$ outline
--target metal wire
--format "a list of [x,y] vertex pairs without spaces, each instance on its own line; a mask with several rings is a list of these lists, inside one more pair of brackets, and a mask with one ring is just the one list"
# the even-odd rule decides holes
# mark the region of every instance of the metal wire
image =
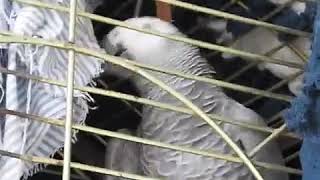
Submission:
[[141,11],[143,0],[137,0],[135,8],[134,15],[132,16],[136,17],[139,17]]
[[[286,42],[288,43],[283,43],[277,47],[276,47],[265,54],[267,56],[269,56],[273,54],[277,51],[285,46],[286,46],[296,54],[304,64],[307,60],[307,55],[302,52],[297,48],[290,42]],[[290,81],[296,78],[304,72],[300,71],[287,78],[282,80],[275,84],[271,87],[266,90],[266,91],[271,92],[281,87],[286,84]],[[226,78],[226,81],[230,81],[238,77],[242,74],[244,73],[251,68],[259,64],[259,62],[252,62],[250,63],[239,70],[233,74]],[[248,106],[260,99],[263,97],[259,96],[256,96],[242,103],[243,104],[246,106]],[[273,124],[275,121],[275,125],[279,125],[279,123],[282,123],[282,120],[281,120],[277,122],[274,120],[272,120]],[[285,4],[291,4],[295,1],[290,1]],[[276,117],[280,115],[281,112],[278,113]],[[234,43],[241,38],[240,36]],[[262,20],[267,17],[263,17],[265,18],[261,18],[260,20]],[[272,31],[270,31],[274,33],[276,32]]]
[[295,152],[287,157],[285,159],[286,164],[287,163],[294,159],[298,157],[300,152],[298,151],[296,152]]
[[[267,56],[269,56],[273,54],[278,50],[279,50],[285,46],[287,46],[301,58],[305,62],[307,57],[305,54],[300,52],[298,48],[297,48],[289,42],[287,43],[283,43],[277,47],[274,48],[265,54]],[[241,69],[237,71],[232,75],[226,78],[226,81],[230,81],[229,82],[238,77],[253,67],[254,67],[260,63],[258,62],[254,62],[250,63],[246,66],[242,67]],[[297,0],[291,0],[293,1],[289,1],[284,4],[281,5],[272,11],[268,14],[261,18],[257,18],[261,21],[265,21],[269,19],[278,13],[282,11],[281,10],[295,2]],[[231,47],[242,37],[240,36],[231,43],[233,45],[229,46]],[[208,54],[207,57],[210,57],[215,55],[218,53],[211,53],[213,54]],[[253,29],[243,34],[243,36],[253,31],[255,29]]]
[[[102,95],[115,97],[132,101],[146,104],[155,106],[166,109],[192,114],[194,114],[193,112],[187,109],[174,106],[150,100],[149,99],[139,98],[129,95],[116,92],[109,91],[96,89],[97,88],[83,87],[79,87],[75,86],[74,88],[77,90],[94,93]],[[56,85],[66,87],[65,82],[56,81],[48,79],[42,77],[38,77],[15,71],[8,70],[0,67],[0,71],[4,73],[13,74],[22,78],[27,78]],[[214,119],[236,125],[249,128],[255,129],[260,131],[269,132],[273,132],[270,129],[243,123],[232,121],[234,120],[229,120],[219,116],[215,115],[211,115],[211,118]],[[97,57],[106,60],[111,60],[109,59],[114,57],[113,56],[108,55],[96,56]],[[75,48],[74,48],[76,52],[82,52]],[[298,136],[290,135],[290,137],[296,137]],[[90,55],[90,52],[86,54]],[[124,59],[122,58],[116,58],[119,59]],[[46,41],[41,41],[44,42]]]
[[281,127],[277,129],[270,135],[264,140],[260,143],[253,149],[248,153],[249,158],[250,157],[253,157],[266,145],[273,140],[278,136],[286,129],[286,125],[282,125]]
[[[272,86],[265,91],[270,92],[271,92],[276,90],[286,84],[290,81],[293,80],[299,76],[304,72],[300,71],[296,73],[291,76],[289,76],[289,77],[282,80]],[[246,105],[244,106],[248,106],[250,105],[256,101],[262,98],[262,96],[257,96],[255,97],[254,97],[243,103],[242,104]]]
[[[48,169],[45,169],[41,172],[45,173],[58,176],[60,177],[62,175],[61,172]],[[71,174],[71,176],[70,174],[71,178],[75,179],[84,180],[91,180],[86,178],[85,178],[79,175]]]
[[[141,117],[142,117],[142,113],[136,108],[131,105],[127,100],[121,99],[121,100],[125,105],[131,109],[137,114]],[[98,80],[98,83],[102,85],[105,89],[109,89],[108,85],[104,82],[102,80]]]
[[275,30],[281,32],[293,35],[299,36],[303,36],[305,37],[310,36],[310,33],[305,32],[282,26],[275,25],[270,23],[268,23],[253,19],[243,17],[229,13],[208,8],[180,1],[176,0],[156,0],[159,1],[164,2],[175,6],[187,9],[194,11],[199,12],[218,17],[232,20],[252,25],[259,26]]
[[[85,173],[78,169],[74,169],[74,171],[83,179],[90,180],[92,179],[85,174]],[[60,151],[57,152],[59,156],[63,159],[64,159],[64,156],[62,152]],[[63,173],[62,171],[61,175]],[[72,174],[69,175],[72,176]]]
[[[230,48],[200,41],[184,37],[166,34],[153,31],[135,27],[127,24],[125,22],[109,18],[88,13],[81,11],[77,11],[77,15],[91,19],[96,21],[113,25],[122,27],[140,32],[148,34],[162,37],[176,41],[182,42],[193,45],[211,50],[214,50],[231,54],[241,57],[247,58],[248,60],[265,62],[282,65],[295,68],[302,69],[304,67],[300,64],[294,63],[287,61],[269,57],[253,53],[245,52]],[[37,1],[21,0],[15,0],[15,1],[39,7],[51,9],[64,12],[69,13],[68,8],[62,6],[58,6],[53,4],[48,4]]]
[[[57,47],[64,48],[62,47],[66,48],[66,49],[68,48],[64,47],[66,45],[64,44],[60,46],[52,45],[53,44],[50,45],[50,43],[48,44],[49,43],[45,44],[45,45],[49,45],[55,47]],[[93,54],[95,53],[90,53],[86,52],[85,54],[87,54],[95,56],[101,58],[105,58],[102,56],[97,56],[97,53]],[[20,42],[22,42],[26,41],[28,38],[24,38],[23,40],[25,40]],[[38,42],[36,43],[40,43],[40,44],[46,41],[40,41],[42,42]],[[83,49],[81,50],[86,51],[87,51],[89,50]],[[81,52],[82,51],[76,50],[77,52]],[[77,49],[74,47],[73,47],[73,48]],[[33,40],[35,40],[34,38]],[[10,40],[9,42],[11,42]],[[16,42],[15,40],[14,42]]]
[[[96,128],[82,125],[73,125],[74,129],[91,133],[94,133],[102,136],[106,136],[134,142],[163,148],[168,149],[199,155],[214,158],[221,159],[237,163],[243,163],[241,159],[232,155],[228,155],[216,153],[211,151],[202,151],[194,148],[182,146],[178,146],[160,142],[146,139],[120,133]],[[51,125],[63,126],[63,122],[59,120],[52,119],[24,113],[15,111],[7,110],[0,109],[0,114],[5,113],[3,114],[13,115],[21,117],[27,117],[34,120],[39,122],[53,124]],[[294,174],[301,175],[301,171],[296,169],[283,166],[274,164],[257,161],[252,161],[256,166],[272,170],[280,171]],[[0,151],[0,153],[5,155],[6,151]]]
[[[293,97],[281,94],[277,94],[268,92],[254,88],[244,86],[213,79],[192,75],[181,73],[175,70],[169,70],[139,63],[122,58],[118,58],[120,62],[124,62],[128,64],[131,64],[137,67],[140,67],[145,69],[177,76],[185,78],[204,82],[212,84],[218,86],[247,93],[258,95],[289,102]],[[13,35],[12,33],[4,32],[0,32],[0,35],[5,35],[0,40],[0,42],[13,43],[13,42],[17,43],[22,43],[39,44],[53,47],[63,49],[74,49],[78,53],[89,55],[102,59],[108,62],[107,56],[112,58],[113,56],[108,55],[96,52],[89,49],[83,48],[57,41],[49,41],[37,38],[33,38],[22,36]]]
[[246,10],[248,10],[248,7],[240,0],[230,0],[230,1],[224,4],[220,9],[220,11],[222,11],[226,10],[232,6],[232,5],[236,4],[245,9]]
[[[281,5],[266,15],[259,20],[261,21],[266,21],[273,17],[279,13],[285,8],[292,4],[292,3],[297,0],[291,0],[293,1],[289,1],[284,4]],[[213,56],[217,55],[217,52],[211,52],[213,53],[209,53],[205,56],[208,58],[212,57]],[[240,37],[241,39],[241,36],[237,38],[230,43],[233,44],[234,44]],[[250,30],[249,31],[244,33],[243,36],[247,34],[248,34],[254,30],[252,29]]]
[[[303,62],[306,62],[307,57],[304,53],[300,52],[298,48],[297,48],[289,42],[287,43],[283,43],[277,47],[276,47],[265,54],[266,56],[270,56],[275,53],[282,48],[286,46],[290,48],[296,55],[298,55]],[[229,82],[238,77],[250,69],[254,67],[260,63],[258,62],[252,62],[247,65],[243,67],[239,70],[237,71],[233,74],[226,78],[226,81],[230,81]],[[231,46],[232,48],[232,45]]]
[[[192,102],[172,88],[160,80],[156,78],[140,68],[137,67],[129,64],[123,61],[120,60],[123,58],[111,57],[111,56],[106,60],[113,64],[121,66],[127,69],[137,73],[151,82],[158,86],[162,89],[170,94],[175,98],[180,101],[189,108],[213,129],[214,132],[221,136],[225,141],[243,161],[243,162],[249,169],[252,173],[258,180],[262,180],[263,179],[261,175],[254,165],[253,165],[251,160],[250,160],[236,143],[226,134],[216,122],[212,121],[212,119],[198,107],[193,104]],[[71,46],[70,44],[67,46]]]
[[[83,164],[74,162],[70,162],[70,167],[81,170],[86,171],[98,173],[106,175],[110,175],[120,177],[137,180],[160,180],[159,178],[155,178],[147,177],[129,173],[112,170],[111,169],[101,168],[93,166]],[[0,151],[1,155],[10,157],[36,163],[41,163],[50,165],[61,166],[64,164],[62,160],[39,157],[27,155],[23,155],[5,151],[1,150]],[[65,126],[62,123],[61,126]]]
[[[62,179],[65,180],[69,180],[70,178],[70,173],[71,151],[72,130],[73,110],[73,106],[74,76],[75,53],[75,52],[72,48],[68,52],[68,59],[67,80],[67,85],[66,110],[65,131],[64,148],[63,169],[63,175]],[[75,41],[75,30],[76,18],[77,0],[71,0],[70,3],[69,24],[68,44],[69,43],[73,44]]]
[[[237,71],[233,74],[226,78],[225,81],[226,81],[230,82],[244,73],[248,70],[258,65],[260,63],[258,62],[250,62],[249,64],[243,67],[239,70]],[[266,56],[270,56],[269,55],[274,53],[284,47],[284,45],[280,45],[277,47],[275,47],[265,54]]]
[[[279,87],[289,80],[283,80],[265,91],[224,82],[222,81],[178,73],[172,70],[164,70],[156,67],[148,66],[123,59],[95,52],[84,48],[80,48],[74,45],[75,20],[77,15],[101,22],[119,26],[170,39],[187,43],[212,50],[228,53],[247,58],[254,61],[240,71],[233,75],[232,79],[260,62],[267,62],[302,69],[302,65],[269,57],[268,54],[264,55],[259,55],[217,45],[198,41],[188,38],[173,36],[132,27],[127,24],[117,20],[75,10],[77,6],[77,0],[71,0],[69,8],[48,4],[42,3],[38,1],[20,0],[13,0],[22,3],[69,13],[69,34],[68,43],[56,41],[48,41],[41,39],[16,36],[10,33],[4,32],[0,33],[0,42],[40,44],[68,50],[69,55],[68,72],[68,78],[67,82],[63,82],[51,80],[1,68],[1,72],[60,86],[67,87],[67,112],[65,124],[59,120],[45,118],[24,113],[1,109],[0,113],[2,113],[25,117],[38,121],[60,126],[65,126],[65,135],[64,156],[63,161],[16,154],[0,150],[0,154],[28,161],[63,166],[63,180],[70,180],[70,167],[83,170],[132,179],[145,180],[150,179],[154,179],[133,174],[84,165],[83,164],[71,162],[71,141],[72,129],[93,133],[99,138],[97,135],[112,137],[154,146],[210,157],[222,159],[233,162],[246,164],[258,180],[263,179],[255,166],[266,168],[272,170],[282,171],[295,174],[301,174],[300,170],[262,162],[253,161],[247,157],[235,143],[220,128],[218,124],[223,122],[267,133],[271,133],[268,137],[249,152],[249,157],[252,157],[267,144],[279,135],[289,137],[298,138],[295,134],[283,132],[286,126],[284,125],[277,129],[268,128],[237,122],[214,115],[210,115],[206,114],[184,97],[141,69],[151,70],[205,82],[232,89],[257,95],[257,96],[247,102],[249,104],[262,97],[272,98],[286,101],[290,101],[292,97],[273,93],[270,92]],[[72,107],[73,91],[74,89],[118,98],[141,103],[167,109],[199,116],[209,124],[234,150],[238,154],[240,158],[234,156],[202,151],[188,147],[182,147],[158,142],[123,134],[80,125],[72,125]],[[122,66],[138,73],[151,81],[170,93],[176,98],[184,103],[188,108],[177,107],[145,99],[110,91],[87,87],[80,87],[74,86],[73,81],[75,53],[80,53],[93,56],[112,63]],[[163,2],[179,7],[235,21],[268,28],[277,31],[299,36],[309,36],[310,34],[305,32],[252,19],[246,18],[223,12],[175,0],[156,0]],[[287,46],[303,59],[306,59],[306,55],[289,43]],[[230,4],[236,3],[246,9],[245,4],[240,1],[234,0]],[[269,120],[272,122],[279,117],[278,113]],[[271,16],[280,11],[280,7],[274,11],[269,15]]]

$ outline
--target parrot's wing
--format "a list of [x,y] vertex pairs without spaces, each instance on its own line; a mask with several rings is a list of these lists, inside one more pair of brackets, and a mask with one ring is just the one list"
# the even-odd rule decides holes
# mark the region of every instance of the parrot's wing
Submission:
[[[115,138],[113,138],[109,140],[105,158],[105,164],[106,168],[119,171],[136,174],[141,174],[139,163],[139,149],[140,145],[137,143],[123,140]],[[127,178],[123,178],[114,176],[107,176],[106,175],[105,180],[120,180],[125,179]],[[122,129],[118,132],[133,135],[134,133],[126,129]]]
[[[142,146],[140,156],[142,169],[145,174],[152,177],[163,177],[170,180],[182,180],[187,179],[194,180],[198,179],[205,180],[209,180],[213,179],[218,180],[241,180],[239,179],[254,180],[248,169],[243,164],[230,162],[221,159],[205,157],[198,155],[149,146]],[[215,133],[213,129],[202,120],[192,115],[150,107],[144,107],[143,120],[141,124],[141,129],[142,137],[176,145],[191,147],[198,149],[211,151],[223,154],[231,154],[231,149],[221,137]],[[218,88],[199,81],[183,80],[179,85],[175,84],[180,93],[186,97],[205,112],[211,114],[216,114],[216,110],[220,111],[220,102],[228,100],[224,93],[218,90]],[[170,94],[166,94],[155,100],[178,106],[183,106],[183,104],[175,99]]]
[[[229,99],[225,104],[221,111],[221,115],[229,119],[239,122],[256,125],[262,127],[267,125],[259,115],[252,110],[246,107],[232,99]],[[230,134],[236,142],[241,145],[241,148],[247,153],[248,153],[266,138],[268,134],[263,134],[256,131],[245,129],[237,126],[233,126],[229,124],[225,124],[224,127]],[[284,161],[280,150],[277,142],[273,141],[263,147],[253,158],[258,161],[284,165]],[[287,180],[289,176],[285,173],[273,171],[265,170],[260,170],[265,179],[279,179],[279,177],[283,177],[280,179]]]

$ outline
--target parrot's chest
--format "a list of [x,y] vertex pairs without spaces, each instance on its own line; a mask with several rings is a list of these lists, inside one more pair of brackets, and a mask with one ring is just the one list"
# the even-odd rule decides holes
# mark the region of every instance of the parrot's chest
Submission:
[[[221,154],[230,154],[234,153],[231,149],[219,135],[215,133],[213,129],[202,120],[190,114],[181,113],[147,106],[143,110],[143,118],[140,127],[140,135],[144,138],[162,142],[170,144],[212,151]],[[221,180],[239,180],[241,179],[254,180],[246,168],[246,167],[241,164],[228,162],[216,159],[208,158],[186,153],[179,153],[166,149],[161,150],[157,148],[149,146],[142,146],[142,151],[143,155],[149,162],[152,161],[152,167],[158,169],[160,176],[163,168],[171,166],[170,162],[175,164],[170,170],[172,174],[165,177],[170,180],[177,179],[181,180],[184,179]],[[156,100],[162,102],[164,101],[173,105],[182,106],[182,103],[176,100],[169,95],[166,95]],[[215,111],[213,103],[212,105],[202,106],[202,108],[208,112]],[[220,126],[227,132],[224,124]],[[163,158],[171,161],[169,162],[163,162]],[[202,100],[198,99],[200,101],[194,101],[199,105]],[[236,173],[231,173],[236,169],[237,169]],[[190,166],[190,164],[194,164],[194,166]],[[201,173],[201,177],[197,176]]]
[[[164,142],[182,145],[190,145],[205,149],[217,148],[215,149],[224,153],[229,152],[229,148],[226,148],[225,143],[220,136],[215,133],[209,125],[201,119],[190,114],[157,108],[150,106],[144,106],[143,111],[143,117],[140,126],[143,137]],[[192,81],[188,81],[181,85],[174,86],[175,90],[182,94],[205,112],[208,113],[218,113],[219,115],[221,105],[223,102],[223,98],[224,94],[216,91],[215,87]],[[156,93],[151,99],[159,102],[168,104],[179,107],[185,107],[185,105],[168,93]],[[224,128],[224,124],[220,127]]]

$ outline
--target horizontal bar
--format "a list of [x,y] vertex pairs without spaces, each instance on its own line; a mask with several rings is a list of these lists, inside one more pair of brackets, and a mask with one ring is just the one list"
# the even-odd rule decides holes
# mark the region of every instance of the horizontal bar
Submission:
[[[75,86],[74,89],[85,92],[107,96],[139,103],[149,105],[160,108],[169,110],[188,114],[195,115],[195,113],[189,109],[181,107],[179,107],[168,104],[155,101],[126,94],[113,91],[105,90],[96,88],[88,87],[83,87]],[[236,121],[212,114],[208,114],[209,118],[210,116],[214,121],[226,123],[258,131],[266,133],[273,133],[274,129],[268,127],[264,127],[256,125],[244,123],[239,121]],[[27,74],[23,72],[20,72],[8,70],[0,67],[0,72],[10,74],[12,74],[18,77],[24,78],[51,84],[58,85],[56,86],[66,87],[66,83],[65,82],[57,81],[36,76]],[[297,139],[301,138],[293,133],[285,133],[281,135],[288,137]]]
[[[206,49],[218,51],[235,55],[240,57],[247,58],[248,60],[265,62],[282,65],[295,68],[301,69],[305,68],[300,64],[274,58],[271,58],[267,56],[252,53],[248,52],[245,52],[227,47],[222,46],[201,41],[179,36],[166,34],[148,30],[132,26],[124,22],[114,19],[101,16],[88,13],[81,11],[77,11],[77,15],[91,19],[100,22],[113,25],[118,26],[129,29],[148,34],[158,36],[176,41],[182,42],[200,47]],[[53,4],[48,4],[37,1],[21,0],[15,0],[15,1],[39,7],[51,9],[68,13],[68,8],[62,6],[58,6]]]
[[[262,19],[257,19],[261,21],[266,21],[273,17],[274,16],[279,13],[285,8],[293,3],[295,1],[291,0],[293,1],[289,1],[286,3],[281,5],[266,15],[261,18]],[[232,47],[236,41],[238,41],[241,37],[246,35],[250,33],[254,30],[254,29],[255,28],[251,29],[240,36],[233,40],[232,41],[228,46],[228,47],[232,48]],[[209,52],[207,56],[206,54],[206,57],[210,57],[214,56],[218,54],[217,52],[211,52],[210,54]]]
[[[179,94],[172,93],[175,92],[168,91],[171,92],[172,95],[177,97],[177,98],[183,102],[188,106],[187,100],[184,100],[184,98],[182,98],[182,95],[180,99],[179,96],[180,98]],[[155,81],[156,79],[151,76],[151,77],[148,78],[147,76],[147,78],[151,80],[152,82],[152,78],[155,83],[157,81]],[[139,72],[142,76],[144,73],[145,77],[147,74],[142,72],[143,71],[139,71]],[[202,112],[200,109],[199,111],[199,115],[200,117]],[[193,106],[192,103],[189,105],[192,110],[192,108]],[[204,114],[202,118],[205,120],[206,118],[204,117],[206,117]],[[216,130],[219,132],[218,130],[220,129],[218,127]],[[195,111],[197,114],[196,107],[194,111]],[[244,161],[246,162],[246,160],[244,157]],[[241,158],[241,153],[239,154],[240,156]],[[209,124],[211,123],[209,122],[208,122]],[[213,126],[212,126],[213,128],[215,127]],[[160,84],[159,82],[158,85]],[[133,67],[132,69],[134,69]]]
[[[265,89],[267,90],[265,91],[272,92],[278,89],[284,85],[289,83],[292,79],[293,80],[299,76],[303,74],[303,72],[301,71],[298,72],[288,77],[283,79],[275,84],[269,88]],[[242,103],[243,105],[248,106],[260,99],[264,97],[261,96],[258,96],[254,97]]]
[[[58,176],[60,177],[62,174],[60,172],[48,169],[45,169],[40,172],[44,173]],[[71,174],[71,178],[73,179],[86,180],[90,180],[89,178],[85,178],[80,176],[81,175]]]
[[294,152],[294,153],[290,155],[285,158],[285,162],[287,163],[298,157],[299,157],[300,152],[298,151]]
[[[160,180],[160,179],[142,176],[134,174],[123,172],[113,170],[89,165],[82,164],[80,163],[72,162],[71,161],[70,166],[75,169],[79,169],[85,171],[93,172],[102,174],[109,175],[131,179],[138,180]],[[63,166],[63,160],[60,160],[48,158],[39,157],[27,155],[23,155],[2,150],[0,150],[1,155],[14,158],[19,159],[30,162],[48,164],[48,165]]]
[[269,23],[257,20],[244,17],[229,13],[204,7],[189,3],[176,0],[156,0],[159,1],[164,2],[172,5],[190,10],[203,13],[214,16],[231,20],[241,22],[247,24],[264,27],[269,29],[274,30],[285,33],[298,36],[308,37],[312,34],[302,31],[282,26],[276,25]]
[[[158,87],[166,92],[182,103],[190,109],[212,129],[212,132],[217,133],[227,144],[243,161],[243,162],[248,168],[252,173],[257,180],[263,180],[263,179],[260,173],[241,149],[226,132],[201,109],[183,95],[162,81],[140,68],[127,63],[123,61],[121,61],[121,58],[111,56],[106,60],[111,63],[122,67],[126,69],[134,72],[138,74],[152,83],[158,86]],[[66,45],[70,46],[71,44],[70,43],[66,43]],[[72,48],[70,49],[74,50],[76,49]],[[4,39],[5,37],[0,38]]]
[[[285,101],[290,102],[293,97],[285,95],[273,93],[258,89],[235,84],[213,79],[192,75],[188,75],[175,70],[168,70],[161,68],[148,65],[143,65],[145,64],[135,62],[124,58],[112,56],[104,53],[100,53],[86,48],[82,48],[68,43],[57,41],[50,41],[38,38],[23,36],[14,35],[13,33],[5,32],[0,32],[0,43],[23,43],[30,44],[43,45],[61,49],[66,49],[64,50],[72,49],[78,53],[95,57],[106,62],[108,62],[112,59],[118,62],[124,62],[139,67],[146,69],[168,74],[174,75],[182,77],[189,79],[196,80],[209,83],[226,88],[248,93]],[[2,37],[1,35],[6,35]]]
[[[181,146],[173,145],[156,141],[150,140],[121,133],[100,129],[88,126],[82,125],[77,125],[73,124],[72,127],[73,129],[96,134],[98,135],[111,137],[129,141],[158,147],[168,149],[175,150],[188,153],[214,158],[221,159],[237,163],[243,163],[241,159],[232,155],[228,155],[215,153],[211,151],[204,151],[193,148]],[[0,109],[0,114],[7,114],[22,117],[27,117],[31,119],[35,120],[39,122],[46,123],[63,127],[64,123],[62,120],[59,120],[50,118],[46,118],[38,116],[10,110]],[[287,167],[279,165],[268,163],[256,161],[251,161],[256,165],[260,167],[272,170],[280,171],[294,174],[301,175],[302,171],[297,169]]]

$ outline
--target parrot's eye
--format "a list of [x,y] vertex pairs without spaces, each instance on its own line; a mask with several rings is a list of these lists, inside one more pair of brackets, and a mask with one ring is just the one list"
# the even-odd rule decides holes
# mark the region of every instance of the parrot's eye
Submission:
[[117,50],[115,54],[113,55],[116,56],[120,56],[126,51],[126,47],[125,49],[122,44],[117,44],[116,46],[118,47],[116,48]]
[[113,55],[116,56],[120,56],[127,50],[123,49],[120,49]]

